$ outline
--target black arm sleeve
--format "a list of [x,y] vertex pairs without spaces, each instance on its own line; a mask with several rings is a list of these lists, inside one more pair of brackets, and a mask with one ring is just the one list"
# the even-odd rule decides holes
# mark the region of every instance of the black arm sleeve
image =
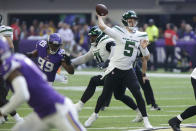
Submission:
[[106,50],[109,52],[111,52],[111,46],[115,46],[115,45],[114,41],[110,41],[112,42],[108,42],[106,45]]

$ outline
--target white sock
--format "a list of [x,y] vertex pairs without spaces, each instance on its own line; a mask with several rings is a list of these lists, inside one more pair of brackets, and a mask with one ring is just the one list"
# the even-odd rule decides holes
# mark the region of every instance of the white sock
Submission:
[[178,115],[177,117],[182,123],[183,120],[181,116],[182,115]]
[[98,116],[98,113],[93,112],[93,115]]
[[141,113],[139,109],[138,108],[134,110],[138,113]]
[[79,99],[78,104],[80,104],[82,106],[85,104],[80,100]]
[[141,113],[139,109],[137,109],[139,108],[135,109],[136,113],[140,115],[141,115]]
[[145,117],[143,117],[144,123],[149,122],[149,120],[147,116]]
[[21,118],[17,112],[13,117],[15,121],[17,121],[21,119]]

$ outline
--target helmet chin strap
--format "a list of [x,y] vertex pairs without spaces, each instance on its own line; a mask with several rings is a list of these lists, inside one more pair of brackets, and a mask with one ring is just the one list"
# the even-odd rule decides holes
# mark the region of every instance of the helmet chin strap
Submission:
[[136,21],[133,26],[130,26],[128,22],[126,23],[128,23],[128,27],[130,30],[134,30],[135,29],[137,25],[137,21]]

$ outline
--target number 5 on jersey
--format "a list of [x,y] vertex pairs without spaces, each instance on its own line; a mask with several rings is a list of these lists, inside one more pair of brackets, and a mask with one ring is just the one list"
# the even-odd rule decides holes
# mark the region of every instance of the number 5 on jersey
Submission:
[[124,55],[127,56],[131,57],[133,53],[133,47],[131,46],[135,46],[135,42],[127,41],[126,40],[125,46]]

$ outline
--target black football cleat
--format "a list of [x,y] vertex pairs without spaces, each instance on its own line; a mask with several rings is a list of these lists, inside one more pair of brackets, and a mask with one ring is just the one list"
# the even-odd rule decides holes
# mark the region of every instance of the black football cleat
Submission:
[[173,131],[182,131],[180,128],[180,122],[181,124],[180,120],[177,119],[177,117],[173,117],[175,118],[171,118],[168,122],[171,127],[172,127]]
[[156,104],[152,105],[152,106],[150,110],[161,110],[161,108]]

